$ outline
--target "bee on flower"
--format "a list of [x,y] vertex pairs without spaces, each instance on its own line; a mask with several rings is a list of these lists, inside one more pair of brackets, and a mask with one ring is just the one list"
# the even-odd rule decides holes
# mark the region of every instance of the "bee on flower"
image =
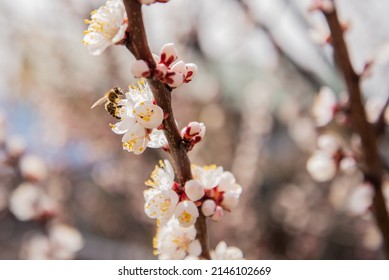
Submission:
[[143,153],[147,147],[155,148],[159,148],[167,144],[167,141],[163,131],[158,129],[162,123],[164,116],[163,110],[157,105],[155,103],[149,87],[143,79],[137,86],[131,86],[125,96],[118,102],[117,107],[120,107],[117,113],[117,118],[121,120],[115,124],[111,125],[112,130],[114,133],[123,135],[122,140],[123,149],[133,153],[137,155]]

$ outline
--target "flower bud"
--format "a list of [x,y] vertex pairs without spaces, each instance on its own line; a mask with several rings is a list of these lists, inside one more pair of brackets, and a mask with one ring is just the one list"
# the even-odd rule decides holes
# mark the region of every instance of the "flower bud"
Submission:
[[211,199],[208,199],[204,201],[201,207],[201,209],[202,213],[206,216],[210,216],[214,214],[216,209],[216,205],[215,201]]
[[194,122],[190,122],[187,126],[182,129],[181,134],[184,140],[189,141],[196,141],[196,143],[201,141],[205,134],[206,128],[204,124],[202,123]]
[[187,196],[190,200],[194,202],[200,199],[204,196],[205,192],[204,193],[204,188],[198,180],[190,180],[186,182],[185,187],[185,192]]
[[212,220],[217,222],[221,220],[224,214],[224,211],[222,207],[221,206],[217,206],[215,210],[215,212],[212,216],[211,218]]
[[150,75],[150,70],[148,64],[143,60],[138,60],[134,62],[131,67],[131,71],[135,78],[139,78],[143,77],[144,78],[148,78]]
[[171,71],[176,72],[182,73],[185,78],[187,74],[187,71],[186,64],[181,60],[177,62],[171,67]]
[[168,43],[163,46],[160,53],[160,63],[162,63],[166,65],[168,68],[177,58],[177,52],[175,47],[173,43]]
[[184,80],[184,83],[188,83],[192,80],[196,73],[197,73],[198,69],[197,65],[193,63],[187,63],[186,65],[187,73]]
[[221,204],[223,207],[225,209],[229,211],[233,210],[238,204],[239,202],[239,194],[234,192],[226,192],[223,197]]
[[166,65],[161,63],[159,63],[156,66],[155,70],[154,68],[154,77],[159,80],[163,80],[165,77],[168,71],[168,69]]
[[174,72],[168,71],[168,72],[165,77],[164,82],[167,84],[172,88],[176,88],[182,85],[184,79],[184,75],[182,73],[178,72]]

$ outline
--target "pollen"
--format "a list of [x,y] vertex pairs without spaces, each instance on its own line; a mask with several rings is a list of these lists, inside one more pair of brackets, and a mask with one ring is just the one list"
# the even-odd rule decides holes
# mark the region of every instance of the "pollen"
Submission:
[[179,216],[178,220],[179,219],[182,223],[189,223],[191,221],[192,217],[192,215],[185,211]]

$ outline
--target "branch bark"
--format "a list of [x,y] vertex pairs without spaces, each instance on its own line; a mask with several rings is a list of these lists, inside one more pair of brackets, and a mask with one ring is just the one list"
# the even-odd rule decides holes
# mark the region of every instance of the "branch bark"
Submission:
[[[192,179],[191,164],[186,149],[185,143],[181,137],[180,132],[176,124],[171,104],[171,89],[161,82],[150,77],[148,82],[156,102],[168,116],[163,122],[165,135],[168,141],[173,164],[178,179],[182,187],[188,180]],[[125,45],[137,60],[141,59],[147,62],[151,70],[155,69],[156,64],[152,56],[147,40],[140,3],[135,0],[123,0],[128,18],[128,27]],[[210,259],[209,245],[206,222],[206,218],[200,211],[200,215],[197,220],[195,225],[197,230],[197,238],[201,242],[202,251],[201,258]]]
[[365,180],[373,185],[375,192],[372,208],[378,226],[382,234],[384,242],[384,251],[385,255],[389,260],[389,218],[386,207],[385,199],[382,191],[383,171],[382,163],[379,156],[376,129],[367,120],[366,114],[362,99],[362,94],[360,86],[360,77],[353,68],[343,36],[344,32],[338,18],[336,8],[330,10],[322,10],[329,26],[331,32],[335,61],[343,75],[345,80],[350,101],[351,115],[353,127],[355,131],[361,138],[363,157],[362,161]]

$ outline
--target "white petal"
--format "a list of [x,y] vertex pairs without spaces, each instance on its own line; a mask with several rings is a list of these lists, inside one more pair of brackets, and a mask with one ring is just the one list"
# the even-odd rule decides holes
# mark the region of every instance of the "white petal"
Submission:
[[166,137],[163,131],[161,130],[153,129],[150,135],[149,134],[150,140],[148,143],[148,147],[153,148],[160,148],[168,144]]
[[173,43],[167,43],[169,44],[165,44],[161,49],[160,56],[160,62],[166,65],[166,66],[170,66],[170,64],[174,62],[177,58],[177,52]]
[[175,210],[175,216],[179,222],[181,226],[185,227],[189,227],[195,223],[199,214],[198,210],[196,206],[193,202],[189,201],[181,201],[177,206]]
[[150,101],[145,101],[143,102],[138,102],[135,106],[133,112],[137,121],[144,127],[149,129],[156,128],[162,123],[163,119],[164,116],[163,111],[159,106],[155,105]]
[[185,183],[185,192],[189,199],[194,202],[200,199],[204,196],[205,193],[204,188],[198,180],[190,180]]
[[197,257],[201,254],[202,250],[201,246],[200,241],[196,239],[196,240],[190,243],[188,250],[189,255],[196,257]]
[[216,209],[216,205],[215,201],[211,199],[207,199],[202,203],[201,208],[202,213],[206,216],[210,216],[214,214]]

